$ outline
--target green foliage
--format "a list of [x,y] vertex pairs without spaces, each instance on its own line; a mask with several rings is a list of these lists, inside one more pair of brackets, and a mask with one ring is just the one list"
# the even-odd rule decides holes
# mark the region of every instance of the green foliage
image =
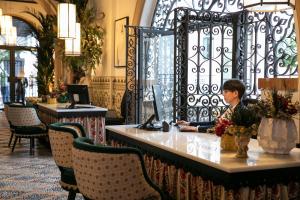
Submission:
[[251,108],[253,107],[240,106],[242,107],[237,107],[234,111],[231,117],[231,121],[232,121],[234,125],[243,126],[247,128],[253,125],[254,124],[258,123],[260,120],[260,119],[257,115],[254,109]]
[[261,101],[260,99],[255,108],[256,109],[256,113],[262,117],[271,118],[286,119],[290,119],[298,113],[299,113],[299,102],[292,102],[292,93],[288,93],[284,95],[278,94],[278,91],[274,90],[273,89],[270,93],[266,93],[266,99],[262,100]]
[[296,35],[294,34],[290,37],[288,37],[283,40],[284,45],[285,43],[286,48],[282,47],[285,49],[283,57],[283,61],[284,67],[290,67],[290,70],[293,71],[297,66],[298,65],[297,60],[297,50]]
[[40,12],[32,11],[25,12],[31,15],[39,21],[40,25],[34,37],[40,42],[36,47],[37,49],[37,63],[35,66],[37,69],[37,78],[38,92],[39,96],[49,94],[49,84],[53,82],[54,68],[54,58],[53,58],[56,39],[56,32],[54,27],[56,20],[56,16],[50,15],[44,15]]
[[[72,3],[76,4],[77,12],[77,21],[81,23],[81,55],[72,57],[65,57],[64,61],[65,60],[69,65],[72,69],[74,73],[79,73],[83,75],[85,71],[95,68],[96,64],[99,64],[102,53],[104,31],[99,25],[95,24],[97,12],[94,8],[89,9],[87,6],[88,0],[82,0],[84,1],[77,0],[73,0]],[[104,17],[104,13],[100,13],[101,16]]]

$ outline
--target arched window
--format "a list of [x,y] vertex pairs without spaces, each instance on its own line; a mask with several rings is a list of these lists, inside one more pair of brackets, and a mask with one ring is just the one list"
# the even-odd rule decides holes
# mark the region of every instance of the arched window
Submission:
[[37,96],[37,88],[35,79],[37,72],[35,66],[37,62],[36,55],[36,47],[38,43],[34,36],[35,32],[34,28],[29,24],[23,20],[19,18],[13,17],[13,26],[15,26],[17,30],[17,43],[13,46],[9,46],[5,44],[5,37],[1,36],[0,39],[0,68],[1,98],[0,103],[13,101],[17,101],[17,94],[16,87],[17,89],[16,81],[22,77],[26,77],[28,84],[25,91],[26,92],[25,97],[33,96]]
[[[178,116],[189,121],[211,121],[225,109],[226,104],[223,99],[221,86],[226,79],[237,78],[246,83],[246,95],[252,98],[256,98],[261,95],[258,86],[258,78],[287,77],[298,77],[298,70],[295,25],[293,10],[273,13],[256,13],[243,10],[242,0],[226,0],[222,1],[212,0],[157,0],[152,19],[152,28],[138,27],[139,31],[133,31],[129,28],[128,72],[132,73],[130,64],[135,63],[141,72],[137,80],[143,80],[137,90],[138,98],[144,100],[140,104],[140,121],[144,121],[148,117],[146,102],[151,100],[151,84],[160,84],[163,91],[163,97],[167,120],[171,115],[174,121]],[[135,48],[133,38],[138,39],[139,47],[137,51],[132,51],[131,47]],[[134,80],[128,79],[128,84],[136,84]],[[137,57],[130,55],[132,52],[139,52]],[[136,57],[139,61],[133,61]]]

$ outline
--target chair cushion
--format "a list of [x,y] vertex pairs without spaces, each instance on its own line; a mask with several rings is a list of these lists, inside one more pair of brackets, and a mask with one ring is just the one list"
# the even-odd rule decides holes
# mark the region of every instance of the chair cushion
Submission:
[[47,133],[48,131],[45,126],[41,125],[37,125],[39,126],[15,126],[13,127],[15,131],[16,134],[23,134],[27,135],[40,134]]
[[61,181],[68,184],[73,185],[77,185],[74,173],[74,170],[72,168],[60,167],[59,168],[61,172]]

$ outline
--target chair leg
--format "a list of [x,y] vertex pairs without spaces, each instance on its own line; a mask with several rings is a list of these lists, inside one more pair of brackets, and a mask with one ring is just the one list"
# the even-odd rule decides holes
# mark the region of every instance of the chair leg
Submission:
[[70,190],[68,196],[68,198],[66,199],[71,200],[75,200],[76,194],[77,193],[72,190]]
[[14,149],[17,142],[18,138],[16,135],[15,138],[13,145],[11,153],[12,152],[14,152]]
[[14,135],[12,131],[11,134],[8,145],[9,148],[10,146]]
[[21,136],[19,139],[19,143],[21,143]]
[[34,139],[32,136],[30,139],[30,155],[31,155],[35,154],[33,153],[34,143]]

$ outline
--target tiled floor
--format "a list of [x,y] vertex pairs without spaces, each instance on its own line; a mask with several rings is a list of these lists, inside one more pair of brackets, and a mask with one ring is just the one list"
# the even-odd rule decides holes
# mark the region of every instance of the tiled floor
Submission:
[[[17,143],[15,150],[12,154],[11,150],[8,146],[8,143],[10,134],[9,127],[4,112],[0,112],[0,200],[17,200],[22,199],[35,200],[46,199],[44,200],[56,199],[54,200],[63,199],[67,199],[67,191],[62,190],[58,182],[60,177],[60,173],[52,158],[50,149],[36,141],[35,154],[33,155],[29,155],[29,140],[22,139],[21,143]],[[83,199],[81,195],[77,195],[77,199]]]

